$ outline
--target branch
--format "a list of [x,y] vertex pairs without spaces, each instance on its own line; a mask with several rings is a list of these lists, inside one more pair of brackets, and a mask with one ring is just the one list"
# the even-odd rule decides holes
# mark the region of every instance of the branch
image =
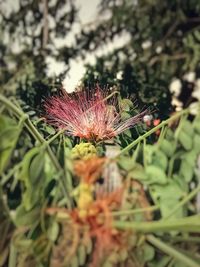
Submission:
[[181,54],[177,54],[172,56],[165,54],[161,54],[163,55],[153,57],[150,61],[148,65],[151,67],[157,62],[160,61],[162,61],[164,57],[169,61],[179,60],[181,59],[185,59],[188,55],[185,53]]

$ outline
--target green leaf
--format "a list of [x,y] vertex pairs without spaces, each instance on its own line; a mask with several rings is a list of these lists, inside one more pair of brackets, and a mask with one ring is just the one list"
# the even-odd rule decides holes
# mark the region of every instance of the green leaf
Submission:
[[151,245],[147,244],[146,243],[143,247],[143,254],[144,262],[146,262],[150,261],[154,258],[155,254],[155,250]]
[[2,174],[8,164],[9,164],[10,158],[15,147],[21,131],[21,127],[17,126],[16,122],[8,117],[0,115],[0,141],[1,139],[0,146],[0,175]]
[[124,248],[125,249],[121,249],[119,252],[119,260],[120,262],[124,262],[128,257],[128,253],[126,249]]
[[172,129],[168,128],[166,132],[166,139],[170,141],[170,143],[173,139],[174,141],[174,131],[173,133]]
[[147,183],[150,185],[153,184],[166,184],[167,182],[167,177],[164,171],[158,167],[156,166],[150,165],[152,166],[147,166],[145,169],[146,173],[148,177]]
[[10,244],[9,260],[8,263],[8,267],[16,267],[17,263],[17,249],[14,245],[12,241]]
[[36,207],[29,211],[27,211],[23,204],[16,209],[16,213],[13,219],[15,224],[19,227],[21,226],[25,226],[28,227],[36,223],[37,222],[39,222],[40,216],[40,211],[39,207]]
[[37,183],[38,181],[38,179],[42,179],[43,178],[44,170],[44,152],[40,151],[42,152],[38,153],[35,157],[34,156],[31,162],[29,171],[31,182],[33,185]]
[[56,133],[55,129],[52,127],[48,125],[48,127],[46,124],[45,129],[45,130],[48,134],[53,135]]
[[[179,169],[179,174],[183,176],[186,182],[190,182],[192,179],[194,172],[194,167],[189,164],[186,160],[182,160],[181,162],[180,171]],[[194,162],[195,164],[195,161]]]
[[113,267],[113,263],[107,260],[106,260],[102,266],[103,267]]
[[135,164],[135,163],[132,158],[126,157],[120,157],[120,159],[118,161],[119,166],[123,169],[127,171],[130,171],[134,168]]
[[122,111],[124,112],[121,112],[120,116],[121,114],[121,120],[123,121],[130,118],[131,116],[128,112]]
[[65,140],[65,146],[71,149],[72,149],[73,146],[71,140],[69,138],[65,137],[64,142]]
[[147,264],[150,265],[147,267],[164,267],[168,266],[167,264],[171,261],[171,257],[169,256],[161,256],[163,257],[159,260],[157,259]]
[[153,158],[153,156],[157,149],[156,146],[150,145],[145,145],[144,152],[144,153],[146,164],[152,164]]
[[137,163],[135,163],[133,169],[129,172],[128,176],[134,179],[142,181],[146,181],[148,178],[143,166],[141,164]]
[[154,257],[155,253],[155,249],[150,245],[146,243],[145,243],[141,246],[137,247],[135,254],[136,254],[137,258],[138,262],[139,261],[141,266],[143,266],[146,262],[151,261]]
[[86,261],[87,254],[86,253],[86,248],[82,243],[80,246],[79,244],[78,251],[78,255],[79,265],[84,266],[84,265]]
[[130,111],[133,107],[133,104],[131,100],[129,99],[122,99],[120,102],[120,106],[122,110],[126,111]]
[[166,139],[163,139],[160,145],[160,149],[167,155],[165,156],[171,157],[174,153],[176,149],[176,146],[174,141],[171,141],[171,142]]
[[70,262],[70,267],[79,267],[78,257],[76,255],[74,256],[73,257]]
[[[179,200],[175,197],[171,196],[166,198],[162,196],[159,200],[159,204],[162,217],[162,218],[169,217],[167,216],[171,214],[171,212],[175,206],[179,203]],[[170,218],[170,219],[181,218],[184,216],[184,207],[180,207]]]
[[200,135],[195,135],[193,141],[193,149],[194,149],[196,153],[200,153]]
[[183,197],[185,193],[180,186],[176,181],[170,180],[167,184],[163,186],[164,185],[151,185],[149,189],[150,189],[150,193],[155,203],[156,202],[162,197],[165,198],[169,198],[173,196],[175,198],[178,200],[182,197]]
[[177,184],[182,191],[183,192],[188,193],[189,189],[189,185],[188,182],[185,181],[187,180],[183,179],[184,178],[180,175],[176,174],[173,175],[173,181],[171,182]]
[[[177,205],[179,201],[184,195],[184,193],[180,187],[175,181],[171,180],[168,184],[164,186],[154,185],[150,186],[150,192],[151,196],[156,204],[160,206],[160,208],[161,214],[163,218],[167,217],[171,212],[173,208]],[[170,218],[170,219],[179,218],[183,217],[185,212],[186,211],[184,207],[182,207],[176,211]]]
[[193,127],[196,133],[199,134],[200,134],[200,118],[199,118],[195,120],[194,119],[193,126]]
[[192,138],[194,134],[194,131],[192,123],[188,120],[184,120],[184,122],[182,122],[181,129],[181,131],[183,131]]
[[17,174],[18,178],[18,179],[22,181],[24,186],[24,190],[22,194],[23,203],[25,208],[28,210],[32,209],[32,208],[35,204],[40,202],[44,194],[44,189],[46,185],[47,181],[47,180],[44,174],[44,162],[45,156],[43,148],[37,147],[35,147],[28,151],[23,159],[21,171]]
[[86,253],[89,254],[92,252],[93,244],[91,238],[88,238],[87,241],[86,246],[85,244],[86,248]]
[[162,152],[162,151],[158,150],[153,154],[152,163],[152,164],[164,170],[165,171],[166,171],[168,164],[167,156]]
[[54,242],[55,242],[58,236],[59,232],[59,224],[55,221],[53,221],[53,222],[48,229],[47,234],[47,235],[49,239],[50,240]]
[[183,153],[182,157],[181,155],[182,160],[186,161],[191,167],[195,167],[196,163],[196,161],[198,153],[194,150],[191,151]]
[[181,144],[184,148],[185,150],[189,150],[192,149],[193,142],[192,141],[193,139],[189,135],[182,131],[179,133],[178,139]]

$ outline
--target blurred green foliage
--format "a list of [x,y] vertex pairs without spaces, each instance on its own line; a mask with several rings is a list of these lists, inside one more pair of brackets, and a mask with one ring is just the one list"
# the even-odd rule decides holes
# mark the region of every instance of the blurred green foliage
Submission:
[[[74,140],[64,135],[63,130],[56,133],[54,129],[36,118],[31,120],[17,105],[0,95],[0,101],[3,107],[0,114],[0,135],[1,139],[0,148],[0,205],[1,211],[0,220],[0,232],[2,236],[0,243],[0,266],[19,267],[35,266],[39,267],[76,266],[89,266],[93,256],[98,247],[95,246],[96,239],[89,235],[86,221],[80,232],[76,230],[77,225],[70,220],[71,212],[78,207],[73,194],[81,182],[74,173],[72,157],[72,153]],[[192,122],[188,119],[189,110],[184,110],[158,125],[161,131],[156,144],[149,144],[149,137],[157,132],[158,128],[152,129],[141,135],[130,144],[122,149],[111,161],[117,163],[125,185],[123,202],[119,209],[113,212],[113,223],[128,237],[126,245],[121,251],[113,250],[102,259],[102,266],[135,266],[136,263],[142,265],[147,264],[153,267],[160,266],[167,266],[169,260],[173,267],[182,266],[187,260],[189,267],[197,267],[199,263],[198,245],[199,241],[200,223],[199,217],[196,212],[196,195],[200,189],[198,183],[199,178],[196,163],[197,158],[200,152],[200,118],[198,114]],[[114,142],[126,143],[127,136],[123,135]],[[101,154],[106,152],[104,144],[97,144],[102,147]],[[121,104],[128,103],[130,106],[130,100],[123,99]],[[149,234],[156,233],[159,239]],[[88,147],[88,143],[80,144]],[[191,190],[191,183],[195,184]],[[100,216],[105,215],[102,210]],[[194,238],[194,243],[189,243]],[[168,127],[170,122],[172,128]],[[192,251],[196,251],[195,256]]]

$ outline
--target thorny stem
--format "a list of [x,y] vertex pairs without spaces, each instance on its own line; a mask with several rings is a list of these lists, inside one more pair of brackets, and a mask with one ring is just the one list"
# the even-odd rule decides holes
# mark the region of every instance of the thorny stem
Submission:
[[189,267],[198,267],[199,265],[197,262],[180,252],[175,248],[163,242],[159,239],[152,235],[147,235],[146,238],[147,241],[162,251],[168,255],[181,262]]
[[183,110],[170,117],[169,119],[163,121],[158,125],[150,130],[144,134],[140,136],[130,144],[126,147],[120,151],[120,152],[116,157],[122,156],[121,155],[126,153],[140,142],[150,135],[169,123],[174,120],[185,114],[188,114],[189,110],[188,109],[184,109],[186,110]]
[[[2,95],[0,95],[0,101],[4,103],[4,105],[14,113],[19,119],[23,118],[24,120],[24,124],[27,129],[34,138],[34,139],[38,141],[45,146],[48,154],[54,166],[58,172],[63,174],[64,173],[58,161],[47,142],[41,135],[34,126],[30,120],[27,114],[24,114],[22,110],[21,110],[15,105],[10,101],[7,99]],[[65,186],[62,187],[62,189],[64,194],[69,200],[69,191],[72,189],[66,190]],[[63,186],[64,185],[64,182],[62,179]],[[70,206],[70,201],[68,201],[68,202]]]

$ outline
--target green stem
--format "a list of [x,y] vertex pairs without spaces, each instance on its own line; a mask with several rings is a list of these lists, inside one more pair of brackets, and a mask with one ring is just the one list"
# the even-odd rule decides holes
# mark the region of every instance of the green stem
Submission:
[[115,91],[113,92],[103,99],[103,101],[105,101],[112,97],[112,96],[116,94],[120,95],[120,92],[119,91]]
[[167,127],[162,127],[161,130],[158,141],[157,143],[160,144],[164,138],[166,133]]
[[177,210],[184,205],[194,197],[200,190],[200,185],[192,191],[181,200],[172,210],[168,216],[163,219],[166,220],[170,218],[170,216],[171,218],[173,214],[176,213]]
[[132,230],[136,232],[147,233],[158,232],[162,231],[163,232],[174,231],[178,231],[196,233],[200,233],[200,215],[194,215],[196,216],[192,216],[180,219],[173,220],[167,221],[162,220],[158,221],[146,222],[135,222],[117,221],[113,221],[113,226],[119,229],[124,230]]
[[13,241],[11,241],[10,246],[10,251],[9,256],[8,267],[16,267],[17,263],[17,251],[13,243]]
[[163,121],[158,125],[144,134],[140,136],[130,144],[126,147],[120,151],[120,152],[117,156],[117,157],[121,156],[121,155],[126,153],[140,142],[150,135],[155,132],[159,129],[168,124],[172,121],[178,118],[183,115],[188,113],[189,111],[190,110],[187,109],[183,110],[177,113],[168,119]]
[[172,242],[179,242],[184,243],[182,242],[193,243],[200,243],[200,237],[190,236],[185,237],[179,236],[174,236]]
[[66,130],[61,129],[63,130],[58,131],[58,133],[57,133],[51,137],[51,138],[46,141],[47,143],[48,144],[49,144],[54,141],[57,137],[65,131]]
[[3,173],[2,176],[2,178],[0,182],[1,186],[4,186],[7,182],[18,170],[21,166],[22,165],[21,162],[17,164],[11,169],[9,171],[7,174]]
[[141,143],[139,142],[133,154],[132,159],[133,157],[133,162],[135,162],[138,156],[140,149]]
[[174,165],[174,161],[182,154],[182,151],[179,151],[177,152],[170,158],[169,163],[168,171],[167,176],[171,178],[172,176],[173,169]]
[[113,92],[102,100],[99,101],[92,106],[88,109],[85,111],[87,113],[97,105],[102,102],[105,102],[106,101],[114,95],[116,94],[120,94],[119,93],[118,91],[115,91]]
[[145,155],[146,155],[146,139],[144,139],[143,142],[143,165],[145,169],[147,166],[147,159]]
[[190,258],[185,255],[177,250],[177,249],[163,242],[159,239],[152,235],[147,235],[146,238],[147,241],[162,251],[166,254],[172,257],[176,260],[181,262],[189,267],[199,267],[199,265],[197,262]]
[[129,215],[133,214],[146,212],[149,211],[154,211],[159,209],[159,206],[155,205],[156,206],[152,206],[145,208],[141,208],[128,210],[114,211],[112,212],[112,216],[118,216]]
[[2,208],[1,213],[3,213],[11,222],[12,220],[10,215],[10,211],[9,208],[7,204],[7,201],[4,197],[3,188],[2,190],[2,186],[0,183],[0,201],[3,207]]

